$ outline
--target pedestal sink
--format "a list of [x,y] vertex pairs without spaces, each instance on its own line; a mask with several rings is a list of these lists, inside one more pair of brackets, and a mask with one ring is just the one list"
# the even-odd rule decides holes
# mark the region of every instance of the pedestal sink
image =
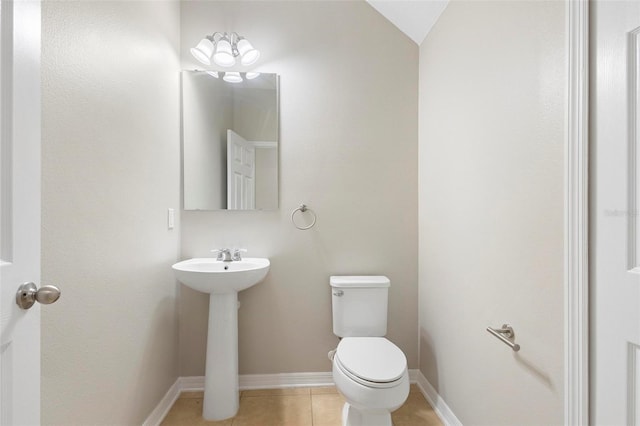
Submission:
[[203,416],[205,420],[222,420],[236,415],[239,407],[238,357],[237,293],[258,283],[265,277],[269,269],[270,263],[268,259],[260,258],[246,258],[239,261],[224,262],[211,258],[195,258],[176,263],[172,267],[178,280],[193,289],[210,294],[208,329]]

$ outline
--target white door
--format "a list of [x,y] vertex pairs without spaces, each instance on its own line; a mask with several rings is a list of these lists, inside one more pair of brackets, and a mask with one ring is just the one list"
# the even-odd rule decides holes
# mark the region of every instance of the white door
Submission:
[[232,130],[228,129],[227,135],[227,209],[240,210],[255,209],[255,148],[251,142],[249,142]]
[[9,1],[3,0],[0,4],[0,225],[0,425],[36,425],[40,423],[40,308],[38,302],[31,309],[23,310],[16,305],[16,293],[20,285],[26,282],[39,283],[40,277],[40,4],[36,1]]
[[592,208],[591,252],[592,258],[591,291],[591,331],[590,422],[595,425],[640,425],[640,115],[640,1],[599,1],[591,3],[592,67],[590,71],[592,82],[591,98]]

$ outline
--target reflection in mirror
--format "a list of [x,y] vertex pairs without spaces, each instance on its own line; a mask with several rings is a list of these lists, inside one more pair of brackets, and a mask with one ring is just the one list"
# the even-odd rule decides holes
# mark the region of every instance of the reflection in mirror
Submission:
[[243,72],[243,82],[231,83],[204,71],[182,71],[182,94],[184,210],[276,210],[278,205],[278,78],[276,74],[260,74],[248,80]]

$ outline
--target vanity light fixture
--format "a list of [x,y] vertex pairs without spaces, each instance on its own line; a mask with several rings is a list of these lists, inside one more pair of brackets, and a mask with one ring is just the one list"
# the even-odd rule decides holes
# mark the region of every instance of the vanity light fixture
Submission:
[[213,42],[207,38],[201,40],[195,48],[191,48],[190,50],[193,56],[201,62],[205,64],[210,65],[210,58],[215,48]]
[[[240,83],[244,81],[242,77],[240,72],[226,71],[228,72],[208,71],[204,71],[209,75],[215,78],[220,78],[221,74],[223,80],[230,83]],[[244,73],[247,80],[251,80],[256,78],[260,76],[260,72],[248,72]]]
[[235,32],[229,33],[214,32],[211,36],[207,36],[198,43],[196,47],[190,49],[193,56],[199,61],[206,65],[212,65],[212,59],[215,64],[224,67],[230,67],[236,64],[236,57],[240,57],[240,61],[242,65],[246,66],[254,64],[259,58],[260,52],[252,46],[248,40]]
[[242,77],[241,77],[239,72],[225,72],[224,77],[223,75],[223,80],[230,83],[239,83],[243,81]]

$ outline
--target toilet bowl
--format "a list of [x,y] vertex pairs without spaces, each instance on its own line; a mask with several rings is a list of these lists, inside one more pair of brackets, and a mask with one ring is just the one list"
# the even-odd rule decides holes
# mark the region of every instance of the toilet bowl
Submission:
[[406,358],[402,351],[390,341],[382,337],[348,337],[342,339],[333,357],[333,378],[337,389],[344,397],[346,401],[343,410],[343,426],[392,426],[390,413],[400,407],[408,397],[409,391],[409,381]]

